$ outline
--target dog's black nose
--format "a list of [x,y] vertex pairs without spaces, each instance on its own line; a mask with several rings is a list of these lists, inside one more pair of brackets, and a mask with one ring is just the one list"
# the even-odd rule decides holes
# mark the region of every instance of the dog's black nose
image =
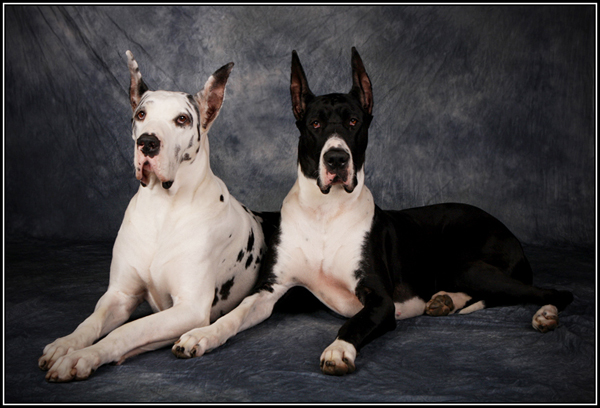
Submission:
[[144,133],[137,140],[137,145],[142,147],[142,153],[146,156],[153,157],[159,153],[160,149],[160,142],[158,138],[154,134],[150,134]]
[[333,148],[324,153],[323,159],[329,170],[334,170],[343,168],[347,164],[349,160],[350,156],[345,150],[338,148]]

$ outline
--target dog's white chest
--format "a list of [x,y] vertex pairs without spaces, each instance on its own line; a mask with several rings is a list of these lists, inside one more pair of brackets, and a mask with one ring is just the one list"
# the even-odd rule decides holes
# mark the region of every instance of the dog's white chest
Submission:
[[305,206],[299,196],[296,185],[287,197],[282,208],[282,233],[277,252],[277,269],[275,273],[282,278],[283,282],[305,286],[326,305],[341,315],[352,316],[363,307],[355,294],[355,289],[359,279],[357,275],[363,255],[363,247],[366,236],[370,230],[373,217],[374,209],[371,193],[365,188],[355,200],[348,200],[348,194],[343,191],[333,192],[329,194],[340,193],[340,201],[329,197],[320,205]]

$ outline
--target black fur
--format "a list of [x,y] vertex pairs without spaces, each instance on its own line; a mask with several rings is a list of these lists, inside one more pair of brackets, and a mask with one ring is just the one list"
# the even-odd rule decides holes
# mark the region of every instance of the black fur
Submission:
[[[487,307],[520,303],[554,304],[560,311],[574,299],[570,292],[536,288],[532,286],[532,272],[518,240],[500,221],[478,208],[463,204],[441,204],[398,211],[384,211],[375,205],[371,229],[363,245],[361,262],[358,271],[347,271],[359,279],[355,294],[365,307],[347,321],[338,332],[338,338],[354,345],[357,350],[387,331],[396,327],[394,302],[404,302],[416,296],[426,302],[438,291],[463,292],[473,297],[473,303],[482,299]],[[371,84],[358,53],[353,47],[352,55],[353,87],[349,93],[314,96],[310,90],[296,52],[292,57],[292,103],[297,126],[301,134],[298,150],[298,161],[305,177],[318,179],[320,153],[328,138],[334,132],[345,141],[350,149],[356,170],[360,169],[364,163],[373,103]],[[275,263],[278,239],[276,234],[264,261],[267,269]],[[267,271],[258,289],[269,290],[277,278]],[[348,127],[350,117],[358,122]]]

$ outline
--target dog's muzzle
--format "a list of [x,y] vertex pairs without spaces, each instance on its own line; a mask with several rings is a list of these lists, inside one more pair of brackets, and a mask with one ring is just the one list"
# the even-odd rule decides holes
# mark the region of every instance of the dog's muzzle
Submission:
[[165,177],[160,170],[163,165],[160,161],[159,153],[160,153],[162,145],[160,139],[153,133],[143,133],[136,141],[136,177],[141,183],[143,187],[147,186],[150,180],[150,174],[153,173],[158,177],[161,182],[164,189],[168,189],[173,185],[173,180],[170,180]]
[[352,182],[352,177],[350,173],[350,168],[351,156],[346,150],[338,147],[332,147],[324,153],[322,158],[324,170],[321,174],[322,177],[318,180],[318,185],[324,195],[330,192],[332,185],[342,184],[345,190],[350,193],[354,190],[354,186]]

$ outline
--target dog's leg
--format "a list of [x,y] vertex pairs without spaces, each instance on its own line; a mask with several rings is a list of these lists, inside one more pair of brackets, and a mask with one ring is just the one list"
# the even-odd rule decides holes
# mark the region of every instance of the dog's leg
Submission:
[[282,285],[273,285],[272,291],[266,290],[262,290],[247,297],[234,309],[214,322],[209,326],[196,328],[186,333],[174,344],[172,351],[178,358],[186,358],[199,357],[207,352],[220,346],[226,342],[231,337],[244,330],[254,326],[268,318],[271,314],[274,306],[277,301],[289,288]]
[[194,295],[189,299],[203,299],[207,301],[200,304],[183,301],[166,310],[141,318],[125,324],[112,331],[106,337],[95,344],[80,350],[74,351],[59,358],[46,375],[47,380],[53,382],[60,382],[86,379],[101,365],[112,362],[122,362],[125,357],[137,354],[143,351],[162,346],[174,341],[182,334],[194,327],[208,324],[211,297],[209,293],[203,293],[202,296]]
[[39,367],[43,370],[47,370],[53,367],[53,366],[59,358],[76,350],[82,349],[93,344],[96,340],[120,325],[128,319],[135,308],[140,304],[142,300],[141,296],[137,296],[115,288],[110,288],[100,299],[97,304],[93,313],[77,327],[75,331],[69,335],[58,339],[44,348],[43,355],[39,358],[38,363]]
[[462,271],[457,274],[456,285],[462,288],[468,293],[472,292],[477,293],[477,298],[481,299],[486,307],[531,303],[543,306],[535,315],[532,323],[534,328],[543,332],[556,328],[558,324],[558,312],[572,302],[573,296],[570,292],[551,289],[544,289],[529,285],[512,278],[497,268],[484,262],[480,261],[466,265]]
[[363,287],[356,290],[363,293],[358,296],[364,304],[364,308],[346,322],[339,331],[336,340],[321,354],[320,363],[323,373],[331,375],[341,375],[352,373],[355,369],[354,361],[360,348],[375,338],[390,330],[394,329],[396,324],[395,315],[395,306],[393,300],[382,290],[377,291],[373,289]]

